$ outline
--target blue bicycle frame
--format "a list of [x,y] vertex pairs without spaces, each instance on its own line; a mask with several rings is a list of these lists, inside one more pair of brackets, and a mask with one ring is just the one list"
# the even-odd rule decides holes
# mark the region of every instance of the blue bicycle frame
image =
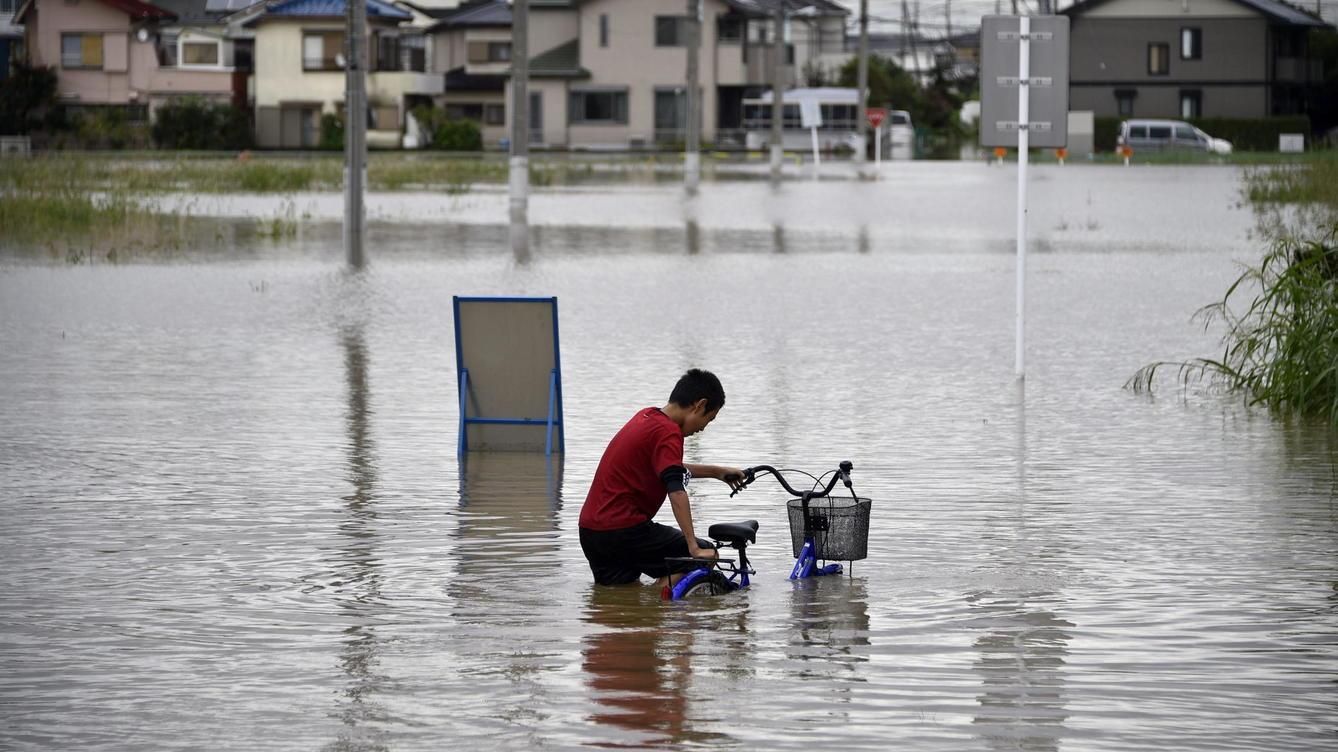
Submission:
[[[732,560],[721,560],[676,558],[665,560],[671,562],[693,561],[700,565],[682,578],[667,593],[669,600],[680,600],[695,588],[715,577],[715,585],[711,591],[729,592],[748,587],[750,583],[749,575],[756,573],[749,567],[745,551],[748,542],[755,542],[756,520],[744,523],[712,525],[707,534],[716,543],[718,551],[722,546],[734,547],[739,553],[739,564],[735,565]],[[774,467],[762,465],[746,469],[744,483],[731,496],[755,480],[759,472],[770,472],[789,493],[802,499],[804,526],[804,540],[788,579],[793,580],[838,574],[844,571],[840,562],[818,566],[814,533],[808,507],[812,499],[829,496],[837,481],[843,481],[847,489],[852,486],[849,474],[853,467],[849,461],[842,463],[824,489],[801,492],[792,488]]]

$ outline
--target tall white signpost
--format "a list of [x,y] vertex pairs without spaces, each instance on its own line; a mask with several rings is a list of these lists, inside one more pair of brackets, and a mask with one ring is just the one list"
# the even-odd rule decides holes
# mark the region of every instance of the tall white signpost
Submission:
[[1066,16],[987,16],[982,19],[981,95],[981,145],[987,147],[1016,147],[1018,151],[1016,240],[1017,263],[1016,282],[1017,287],[1015,369],[1018,380],[1025,379],[1025,275],[1027,219],[1027,172],[1030,147],[1064,147],[1067,143],[1069,23]]

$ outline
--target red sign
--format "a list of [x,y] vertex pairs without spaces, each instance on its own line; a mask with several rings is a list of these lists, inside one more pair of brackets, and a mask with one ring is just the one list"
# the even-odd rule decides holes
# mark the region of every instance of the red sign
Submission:
[[866,118],[871,128],[878,129],[887,117],[887,108],[866,108]]

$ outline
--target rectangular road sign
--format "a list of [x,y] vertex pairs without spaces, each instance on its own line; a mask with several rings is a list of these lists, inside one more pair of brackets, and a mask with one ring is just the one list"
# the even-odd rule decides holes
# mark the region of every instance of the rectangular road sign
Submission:
[[1067,119],[1069,95],[1069,18],[1065,16],[1030,16],[1030,69],[1027,83],[1019,78],[1020,21],[1018,16],[986,16],[982,19],[980,142],[985,147],[1017,147],[1020,128],[1018,90],[1024,84],[1029,91],[1029,114],[1027,126],[1030,147],[1063,147],[1067,145]]

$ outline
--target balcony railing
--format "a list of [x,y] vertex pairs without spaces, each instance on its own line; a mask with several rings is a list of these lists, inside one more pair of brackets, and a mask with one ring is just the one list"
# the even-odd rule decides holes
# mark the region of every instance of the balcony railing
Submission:
[[1291,57],[1277,57],[1274,62],[1274,79],[1279,82],[1296,83],[1316,83],[1323,80],[1323,61],[1315,59]]

